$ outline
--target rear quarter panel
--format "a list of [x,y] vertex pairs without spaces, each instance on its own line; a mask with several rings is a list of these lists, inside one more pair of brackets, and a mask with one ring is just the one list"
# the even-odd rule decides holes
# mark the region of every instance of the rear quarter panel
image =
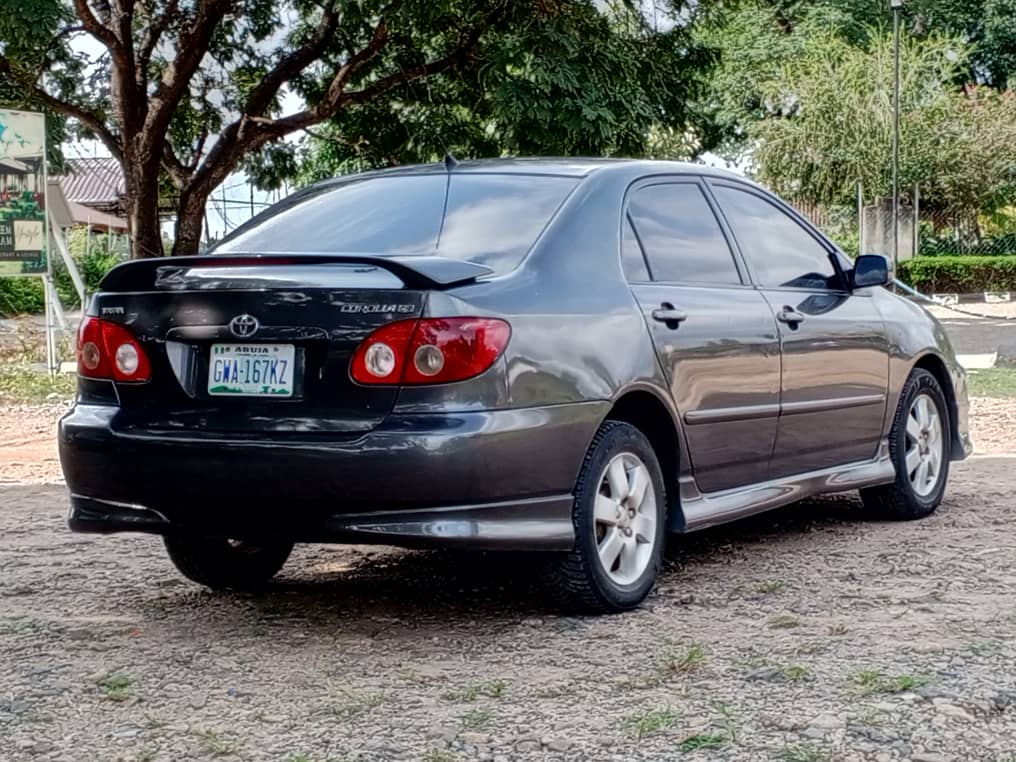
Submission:
[[[491,374],[489,389],[469,388],[465,382],[459,390],[420,390],[411,395],[401,394],[397,410],[412,398],[414,405],[471,405],[477,391],[490,403],[515,409],[585,403],[601,403],[604,418],[613,402],[627,390],[637,389],[655,394],[671,413],[676,427],[677,417],[645,321],[621,270],[619,251],[621,202],[630,178],[594,174],[582,181],[544,232],[523,264],[510,274],[441,293],[432,293],[425,315],[470,314],[504,317],[512,325],[512,336],[502,361],[504,399],[500,397],[502,381]],[[585,434],[590,441],[598,423]]]

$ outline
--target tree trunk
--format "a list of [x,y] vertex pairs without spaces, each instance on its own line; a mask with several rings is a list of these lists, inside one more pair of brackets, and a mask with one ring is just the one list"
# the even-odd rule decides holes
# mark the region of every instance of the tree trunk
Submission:
[[172,252],[173,256],[186,256],[195,255],[199,253],[207,195],[191,189],[182,191],[179,201],[175,229],[174,247]]
[[158,202],[159,197],[158,180],[158,171],[150,171],[143,162],[131,161],[125,156],[128,229],[131,237],[131,258],[136,259],[152,257],[160,257],[164,255],[160,224]]

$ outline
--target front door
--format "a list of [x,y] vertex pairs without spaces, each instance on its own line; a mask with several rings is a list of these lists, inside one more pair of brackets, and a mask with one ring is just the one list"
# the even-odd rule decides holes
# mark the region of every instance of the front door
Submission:
[[630,192],[623,236],[623,263],[634,294],[642,310],[684,426],[696,483],[705,493],[766,481],[777,429],[780,374],[779,341],[775,318],[763,295],[747,283],[701,184],[695,180],[663,181],[656,179]]
[[771,472],[773,477],[797,474],[871,459],[876,456],[886,411],[889,360],[888,343],[883,322],[868,290],[850,291],[836,251],[774,200],[751,188],[733,183],[713,182],[712,190],[763,295],[778,319],[782,357],[781,410]]

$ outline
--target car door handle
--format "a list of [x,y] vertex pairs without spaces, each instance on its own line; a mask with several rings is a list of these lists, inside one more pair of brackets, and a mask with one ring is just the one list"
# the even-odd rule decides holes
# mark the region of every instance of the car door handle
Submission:
[[675,329],[679,326],[679,324],[687,319],[687,313],[682,310],[676,309],[672,304],[664,303],[658,308],[652,311],[652,316],[654,320],[665,323],[668,328]]
[[777,319],[781,322],[793,325],[803,322],[805,319],[805,315],[792,307],[788,306],[784,306],[781,311],[777,314]]

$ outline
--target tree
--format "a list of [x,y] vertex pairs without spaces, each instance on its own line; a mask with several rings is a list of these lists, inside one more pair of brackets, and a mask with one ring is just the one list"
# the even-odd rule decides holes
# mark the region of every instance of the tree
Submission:
[[[695,27],[696,40],[719,51],[720,62],[714,71],[708,107],[724,140],[723,153],[733,159],[743,152],[747,128],[754,122],[770,115],[762,92],[765,83],[773,79],[787,59],[801,55],[812,37],[834,35],[849,45],[866,49],[891,29],[892,15],[887,0],[719,0],[706,6],[703,20]],[[1016,0],[907,0],[903,12],[903,38],[921,40],[944,35],[961,43],[968,53],[963,64],[952,68],[953,83],[958,87],[974,82],[1004,92],[1016,74]]]
[[[708,66],[709,56],[691,44],[681,30],[656,33],[642,23],[635,0],[619,0],[617,7],[632,27],[622,35],[598,9],[616,6],[589,0],[163,0],[7,0],[16,7],[0,17],[0,98],[19,105],[40,107],[69,119],[80,136],[99,139],[124,167],[133,257],[163,255],[159,221],[160,190],[175,193],[175,254],[192,254],[198,249],[206,198],[229,174],[241,166],[265,184],[297,169],[286,137],[328,122],[328,138],[353,148],[368,139],[372,149],[345,153],[370,165],[433,154],[436,147],[461,144],[498,154],[505,144],[525,150],[549,145],[545,138],[551,125],[563,126],[573,138],[552,146],[564,150],[637,150],[650,121],[681,128],[689,112],[682,97],[693,93],[693,75],[652,65],[648,51],[692,68]],[[283,115],[282,98],[296,92],[307,106]],[[517,115],[510,123],[490,118],[496,105]],[[553,60],[562,51],[568,52],[566,61]]]
[[[856,181],[863,181],[867,195],[889,195],[891,187],[892,93],[893,50],[891,37],[871,35],[869,48],[855,46],[833,32],[812,34],[801,54],[786,60],[761,90],[767,114],[747,129],[759,180],[790,197],[822,204],[850,204],[856,192]],[[922,206],[972,216],[1011,201],[1016,182],[1016,167],[1010,147],[1016,143],[1016,94],[973,85],[960,89],[952,84],[967,63],[968,49],[958,40],[935,34],[924,39],[905,38],[902,46],[900,180],[905,189],[916,183],[921,187]]]
[[444,73],[367,103],[347,109],[325,128],[318,130],[300,159],[301,179],[307,181],[351,170],[409,162],[432,162],[448,151],[460,157],[531,154],[554,155],[655,155],[686,158],[711,147],[714,141],[708,122],[696,108],[705,95],[706,76],[715,58],[713,50],[692,40],[693,16],[655,26],[637,4],[560,4],[553,12],[519,13],[511,20],[509,32],[481,37],[475,52],[476,65],[468,70]]

